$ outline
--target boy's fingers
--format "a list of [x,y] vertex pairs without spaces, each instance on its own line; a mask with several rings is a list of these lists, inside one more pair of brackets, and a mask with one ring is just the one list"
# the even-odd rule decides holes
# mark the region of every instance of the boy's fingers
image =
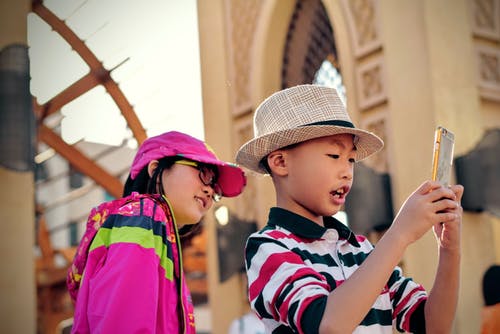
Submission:
[[444,199],[448,199],[454,201],[456,201],[456,196],[454,192],[451,189],[440,186],[442,187],[435,189],[428,194],[428,199],[432,202],[436,202],[440,201]]
[[448,212],[441,212],[443,213],[439,213],[435,216],[437,216],[437,221],[440,223],[448,223],[456,220],[457,219],[457,215],[456,213]]
[[458,185],[454,185],[450,186],[450,188],[454,193],[457,199],[457,202],[460,202],[464,192],[464,187],[462,185],[456,184]]
[[450,211],[458,208],[458,206],[457,202],[454,201],[449,199],[442,199],[437,201],[436,201],[432,204],[434,204],[434,212]]
[[442,186],[439,182],[435,181],[426,181],[418,188],[417,192],[423,195],[424,195],[430,192],[435,189],[442,187]]

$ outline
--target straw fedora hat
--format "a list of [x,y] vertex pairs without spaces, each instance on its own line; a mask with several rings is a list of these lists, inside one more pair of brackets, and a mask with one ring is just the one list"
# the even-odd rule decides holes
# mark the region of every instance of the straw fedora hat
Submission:
[[362,160],[383,148],[383,141],[373,133],[356,128],[352,122],[346,110],[335,89],[317,85],[300,85],[276,92],[263,101],[256,109],[254,117],[254,138],[243,145],[238,151],[236,157],[237,163],[255,172],[262,174],[268,173],[260,164],[261,160],[275,150],[294,144],[321,137],[347,133],[355,135],[355,143],[357,150],[357,161]]

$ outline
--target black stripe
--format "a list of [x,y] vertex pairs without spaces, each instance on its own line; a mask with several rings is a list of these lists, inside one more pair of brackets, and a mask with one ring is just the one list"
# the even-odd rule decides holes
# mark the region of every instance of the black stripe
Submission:
[[377,324],[384,326],[391,326],[392,324],[392,311],[390,310],[370,309],[370,310],[363,320],[360,325],[364,326],[368,326],[372,325]]
[[298,325],[294,323],[294,318],[297,312],[298,306],[299,306],[299,302],[298,301],[294,301],[290,306],[288,310],[287,320],[294,334],[299,332],[297,326]]
[[272,319],[274,319],[273,318],[272,314],[268,313],[265,307],[264,300],[262,295],[262,291],[261,291],[256,299],[255,298],[254,308],[257,312],[260,315],[265,318]]
[[245,253],[246,267],[249,268],[252,259],[256,254],[260,246],[260,245],[264,244],[266,245],[270,243],[273,243],[284,249],[288,249],[285,244],[282,243],[277,240],[264,237],[253,236],[248,239],[246,245],[245,249]]
[[297,332],[291,331],[293,330],[285,325],[280,325],[279,327],[275,328],[272,332],[272,334],[293,334]]
[[309,304],[305,310],[300,321],[300,325],[305,332],[309,333],[319,333],[319,326],[322,318],[323,318],[325,310],[328,297],[326,296],[319,296]]
[[324,276],[330,288],[330,291],[333,291],[337,286],[337,284],[335,280],[331,274],[323,271],[319,273]]
[[401,299],[405,291],[406,287],[411,279],[409,278],[405,278],[398,288],[398,289],[394,295],[392,303],[394,308],[397,306]]
[[309,261],[311,265],[318,264],[322,264],[331,267],[339,267],[339,265],[335,260],[330,254],[326,254],[322,255],[310,252],[308,250],[299,248],[300,247],[294,247],[290,249],[286,248],[291,252],[296,254],[301,257],[301,258],[304,262]]
[[322,121],[306,124],[302,126],[324,125],[343,126],[341,127],[355,128],[355,127],[351,122],[339,120],[330,120],[326,121]]
[[426,332],[426,327],[425,316],[424,311],[426,302],[424,299],[418,306],[414,311],[411,316],[410,321],[410,329],[412,333],[420,334],[421,333],[425,334]]
[[387,283],[388,286],[392,286],[393,285],[401,278],[401,274],[399,270],[395,269],[394,269]]
[[127,227],[137,227],[142,228],[148,230],[152,230],[154,235],[162,237],[163,244],[169,244],[166,238],[166,227],[162,222],[153,220],[151,217],[141,216],[126,216],[115,214],[111,214],[106,220],[101,227],[110,229],[116,227],[116,228]]
[[339,259],[340,259],[344,266],[351,267],[352,267],[356,265],[361,265],[369,254],[370,253],[360,253],[354,254],[350,252],[351,253],[342,254],[338,252]]
[[[278,298],[276,299],[275,306],[276,309],[279,310],[286,299],[290,297],[289,294],[292,289],[297,285],[301,286],[302,282],[301,281],[305,279],[312,278],[318,281],[317,273],[315,272],[316,275],[311,274],[307,274],[295,279],[294,281],[286,285],[286,287],[281,291],[280,292]],[[298,292],[297,290],[296,293]]]

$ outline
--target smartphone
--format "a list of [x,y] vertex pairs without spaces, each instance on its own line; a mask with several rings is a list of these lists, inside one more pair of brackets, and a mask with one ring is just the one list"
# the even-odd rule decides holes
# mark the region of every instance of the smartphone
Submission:
[[433,159],[432,170],[432,180],[436,180],[445,186],[448,186],[450,184],[450,180],[452,168],[453,159],[454,143],[454,135],[452,132],[441,126],[438,126],[435,132],[434,145]]

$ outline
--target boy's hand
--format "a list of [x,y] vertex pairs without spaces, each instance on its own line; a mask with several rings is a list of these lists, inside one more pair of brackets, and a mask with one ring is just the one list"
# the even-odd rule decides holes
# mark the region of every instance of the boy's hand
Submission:
[[[436,181],[426,181],[413,193],[410,195],[401,208],[395,219],[391,229],[393,233],[397,233],[398,237],[408,245],[417,240],[433,226],[436,226],[436,232],[440,234],[440,243],[449,247],[453,247],[452,244],[457,245],[459,235],[461,216],[462,211],[459,203],[463,190],[463,186],[454,186],[450,188],[446,188]],[[445,224],[437,229],[437,227],[441,223]]]
[[463,210],[460,204],[464,189],[462,185],[453,185],[449,188],[454,192],[456,199],[457,207],[451,210],[446,211],[451,212],[456,214],[456,219],[449,222],[436,224],[433,227],[433,229],[439,245],[443,250],[448,250],[452,251],[456,250],[460,250],[460,240],[461,232],[462,214]]

